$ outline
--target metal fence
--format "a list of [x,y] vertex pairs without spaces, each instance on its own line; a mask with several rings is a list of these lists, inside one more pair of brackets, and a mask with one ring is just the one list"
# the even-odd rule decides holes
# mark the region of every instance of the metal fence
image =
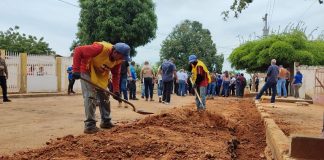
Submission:
[[8,77],[7,84],[8,92],[19,92],[20,86],[20,72],[21,74],[20,68],[21,70],[20,61],[20,57],[18,52],[13,52],[5,51],[5,60],[7,65],[8,73]]
[[34,55],[30,55],[30,53],[27,57],[27,92],[56,92],[57,90],[57,84],[56,65],[56,61],[54,56]]

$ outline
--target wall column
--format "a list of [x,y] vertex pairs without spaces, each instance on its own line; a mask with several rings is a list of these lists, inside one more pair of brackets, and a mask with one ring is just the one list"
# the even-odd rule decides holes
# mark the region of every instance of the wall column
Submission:
[[27,53],[20,53],[20,70],[21,74],[20,79],[20,88],[19,93],[27,93]]
[[57,83],[57,92],[61,92],[62,90],[62,86],[61,88],[62,84],[62,57],[56,57],[56,67]]

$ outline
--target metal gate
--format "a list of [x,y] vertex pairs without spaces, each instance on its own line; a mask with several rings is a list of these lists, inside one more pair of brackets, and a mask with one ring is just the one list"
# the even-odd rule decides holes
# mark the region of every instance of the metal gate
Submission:
[[7,65],[8,73],[8,77],[7,84],[8,92],[11,93],[15,92],[19,92],[20,88],[20,68],[21,68],[20,63],[20,57],[18,52],[15,52],[5,51],[5,60]]
[[315,94],[313,95],[319,95],[324,94],[324,69],[316,69],[315,74]]
[[34,55],[28,55],[27,58],[27,92],[56,92],[57,90],[57,83],[56,66],[55,56]]

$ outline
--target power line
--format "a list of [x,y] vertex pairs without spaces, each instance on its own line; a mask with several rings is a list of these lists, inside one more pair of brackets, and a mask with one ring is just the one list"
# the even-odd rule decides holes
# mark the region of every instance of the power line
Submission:
[[303,13],[298,19],[299,20],[301,20],[305,15],[310,8],[314,5],[316,1],[314,0],[314,1]]
[[81,8],[79,6],[69,2],[67,2],[63,0],[57,0],[59,1],[74,7]]
[[[273,0],[273,2],[270,16],[269,25],[270,26],[272,22],[273,12],[274,12],[275,4],[275,2],[277,1]],[[270,14],[270,11],[269,12]]]

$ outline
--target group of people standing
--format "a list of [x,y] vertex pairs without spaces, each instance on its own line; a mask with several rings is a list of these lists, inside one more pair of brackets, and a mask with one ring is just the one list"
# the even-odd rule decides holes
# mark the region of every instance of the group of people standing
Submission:
[[208,98],[214,99],[212,98],[215,96],[221,96],[225,97],[232,96],[243,97],[244,93],[244,89],[246,86],[246,78],[245,78],[243,73],[238,73],[234,75],[229,75],[231,74],[227,71],[226,71],[222,73],[224,74],[218,74],[214,72],[211,72],[210,75],[211,79],[211,83],[208,84],[208,88],[207,92]]
[[[290,72],[281,65],[279,66],[276,65],[276,61],[277,60],[273,59],[271,61],[271,65],[268,67],[266,80],[264,85],[259,93],[257,94],[256,99],[256,103],[259,103],[259,101],[264,92],[265,92],[269,89],[271,89],[269,92],[271,93],[272,90],[271,99],[271,105],[274,106],[275,100],[276,95],[278,94],[278,98],[283,97],[287,98],[287,86],[286,88],[287,77],[290,77]],[[302,80],[303,76],[299,70],[298,69],[291,84],[294,89],[294,96],[295,98],[299,98],[299,88],[300,88],[302,84]]]

